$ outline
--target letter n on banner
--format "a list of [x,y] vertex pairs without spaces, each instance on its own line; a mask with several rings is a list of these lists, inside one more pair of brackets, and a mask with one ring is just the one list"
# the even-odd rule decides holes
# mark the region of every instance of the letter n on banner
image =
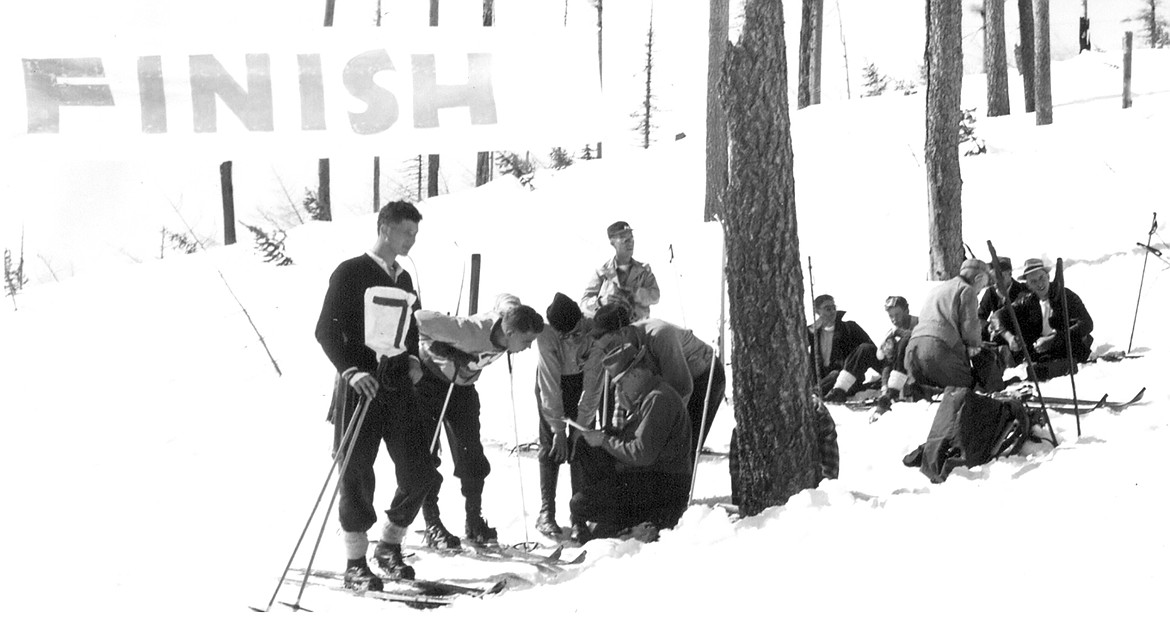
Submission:
[[23,59],[27,107],[28,133],[60,133],[60,106],[111,106],[115,104],[110,86],[102,84],[60,84],[59,79],[82,78],[105,78],[103,64],[101,58],[53,58],[49,59]]
[[190,55],[189,60],[191,89],[195,132],[217,132],[217,114],[215,100],[218,95],[249,131],[273,131],[273,98],[269,54],[245,54],[248,87],[247,92],[231,77],[221,63],[212,55]]
[[443,108],[460,107],[469,107],[472,125],[493,124],[497,122],[496,108],[492,83],[492,54],[468,53],[468,83],[459,85],[437,84],[435,55],[412,55],[414,124],[415,128],[434,128],[439,126],[438,110]]

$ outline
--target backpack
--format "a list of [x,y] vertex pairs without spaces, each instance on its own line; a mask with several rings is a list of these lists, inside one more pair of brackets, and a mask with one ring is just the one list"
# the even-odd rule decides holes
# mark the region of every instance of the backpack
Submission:
[[918,468],[934,483],[942,483],[953,469],[960,466],[971,467],[981,465],[997,457],[1017,454],[1031,437],[1031,429],[1035,422],[1022,402],[1011,399],[997,399],[978,394],[968,388],[948,387],[944,392],[926,441],[913,452],[903,459],[905,465]]

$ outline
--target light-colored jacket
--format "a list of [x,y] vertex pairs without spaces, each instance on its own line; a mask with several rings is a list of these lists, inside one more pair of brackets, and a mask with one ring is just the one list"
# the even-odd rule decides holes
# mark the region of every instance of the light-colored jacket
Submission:
[[632,324],[641,345],[649,347],[649,355],[656,365],[656,374],[660,375],[682,398],[684,405],[688,404],[695,380],[701,379],[706,380],[715,354],[712,347],[694,336],[693,332],[660,319],[650,318]]
[[470,385],[477,381],[483,368],[500,358],[508,350],[494,344],[491,340],[491,334],[501,319],[501,315],[509,306],[520,303],[514,296],[504,295],[499,298],[495,309],[466,317],[451,316],[428,310],[420,310],[415,313],[419,335],[419,355],[423,366],[433,374],[457,385]]
[[937,338],[951,349],[977,347],[981,345],[981,323],[977,317],[978,297],[974,288],[963,277],[957,276],[932,289],[927,295],[919,315],[919,321],[911,335],[911,340],[926,337]]
[[539,411],[553,432],[562,432],[565,428],[561,376],[583,373],[583,390],[577,406],[577,422],[585,426],[591,426],[599,406],[602,384],[601,354],[590,332],[592,325],[588,318],[581,318],[587,320],[577,335],[564,340],[552,327],[545,327],[536,340],[538,355],[536,374],[536,382],[539,399]]
[[615,256],[595,271],[586,288],[580,303],[582,309],[586,316],[592,317],[602,305],[602,299],[612,295],[620,295],[617,290],[625,290],[633,300],[631,320],[635,321],[649,317],[651,305],[659,303],[660,292],[656,278],[649,265],[632,259],[624,286],[619,280],[619,274]]

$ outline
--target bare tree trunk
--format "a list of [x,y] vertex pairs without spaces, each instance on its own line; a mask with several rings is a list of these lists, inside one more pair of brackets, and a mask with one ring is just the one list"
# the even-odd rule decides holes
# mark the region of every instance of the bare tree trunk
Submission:
[[1025,113],[1035,112],[1035,101],[1034,32],[1032,0],[1018,0],[1018,9],[1020,41],[1016,60],[1018,69],[1023,79],[1025,99]]
[[730,49],[721,92],[727,111],[731,149],[730,184],[726,195],[724,228],[727,239],[727,272],[734,371],[733,385],[739,459],[737,474],[742,514],[752,515],[770,506],[782,504],[803,489],[814,487],[821,479],[819,451],[816,446],[803,303],[803,281],[797,230],[782,7],[781,3],[764,0],[747,0],[741,42]]
[[961,7],[960,0],[927,0],[928,23],[926,60],[927,69],[926,132],[925,152],[928,192],[928,221],[930,241],[930,280],[945,280],[957,275],[963,259],[961,190],[962,184],[959,156],[960,97],[962,82],[962,52]]
[[[377,213],[380,209],[380,179],[381,173],[380,156],[375,156],[373,162],[373,212]],[[377,0],[376,7],[375,26],[380,28],[383,14],[382,7],[382,0]]]
[[987,0],[984,7],[985,17],[985,47],[984,51],[987,83],[987,117],[1006,115],[1010,114],[1010,106],[1004,16],[1005,0]]
[[711,0],[709,20],[709,49],[707,75],[706,161],[706,172],[704,220],[709,221],[722,216],[722,194],[727,185],[728,177],[728,145],[726,117],[718,96],[718,88],[724,65],[729,33],[729,0]]
[[[319,159],[318,172],[318,202],[320,209],[319,220],[332,221],[330,195],[330,160],[326,158]],[[332,27],[333,23],[335,0],[326,0],[326,5],[325,14],[323,22],[324,27]]]
[[[842,46],[845,74],[847,99],[851,99],[851,81],[846,40],[839,0],[835,0],[839,29],[839,36]],[[818,69],[816,93],[816,102],[820,104],[820,68],[821,64],[819,54],[817,63]],[[823,27],[823,14],[821,19]],[[823,52],[823,48],[817,52]]]
[[1053,123],[1052,112],[1050,38],[1049,0],[1034,0],[1035,8],[1035,66],[1034,70],[1035,86],[1036,125],[1048,125]]
[[[595,0],[597,12],[598,59],[599,77],[599,82],[603,88],[604,81],[603,60],[603,0]],[[596,149],[595,158],[602,159],[602,142],[598,141]]]
[[224,245],[231,245],[236,243],[236,223],[234,211],[234,191],[232,167],[232,161],[226,161],[220,164],[221,193],[224,223]]
[[819,80],[814,75],[819,69],[819,65],[816,61],[820,54],[817,50],[821,45],[821,39],[822,33],[817,27],[822,21],[819,17],[823,10],[823,0],[802,0],[800,45],[798,54],[798,79],[797,108],[801,109],[817,102],[813,92]]
[[[492,156],[490,151],[482,151],[477,153],[476,176],[476,186],[481,186],[490,181],[492,168],[491,169]],[[483,27],[490,27],[494,25],[494,0],[483,0]]]
[[1131,83],[1132,79],[1133,35],[1133,31],[1125,31],[1123,38],[1123,80],[1122,109],[1129,109],[1132,105],[1132,94]]
[[655,110],[652,101],[653,44],[654,39],[653,16],[653,5],[651,6],[650,21],[647,32],[646,51],[646,57],[644,70],[646,76],[645,80],[644,97],[642,105],[642,120],[639,126],[642,138],[642,148],[648,149],[651,141],[652,121],[652,115]]
[[[427,197],[436,197],[439,193],[439,180],[440,158],[439,154],[429,154],[427,160]],[[439,24],[439,0],[429,0],[429,27],[437,27]]]

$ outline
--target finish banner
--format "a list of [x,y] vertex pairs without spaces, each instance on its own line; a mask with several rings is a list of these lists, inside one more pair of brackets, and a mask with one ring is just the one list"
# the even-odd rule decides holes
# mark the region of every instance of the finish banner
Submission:
[[251,154],[303,152],[314,155],[464,150],[537,149],[557,145],[570,148],[599,139],[593,118],[601,107],[595,32],[554,29],[538,32],[492,28],[464,29],[322,29],[269,36],[204,36],[197,40],[106,40],[32,41],[11,46],[2,70],[3,132],[9,154],[118,158],[199,152],[225,157]]

